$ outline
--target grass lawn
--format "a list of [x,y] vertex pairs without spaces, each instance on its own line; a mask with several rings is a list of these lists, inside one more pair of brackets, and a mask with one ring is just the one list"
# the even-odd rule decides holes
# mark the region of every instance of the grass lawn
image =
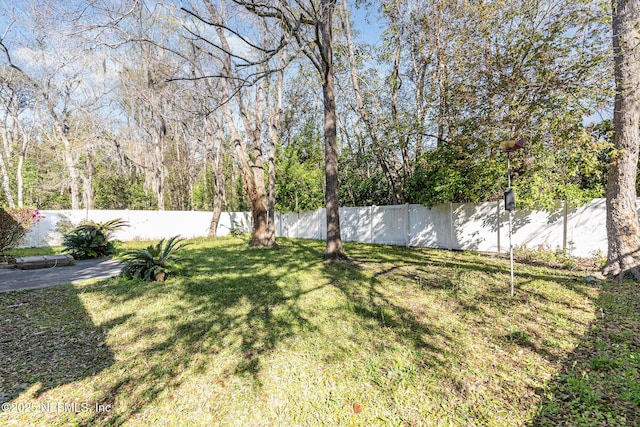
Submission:
[[536,425],[623,426],[640,425],[640,338],[640,293],[635,283],[586,283],[584,270],[516,263],[516,297],[509,297],[509,268],[506,259],[479,254],[346,243],[352,262],[323,263],[324,242],[280,238],[278,249],[250,249],[240,238],[196,239],[185,251],[190,276],[172,278],[163,283],[146,283],[118,278],[81,285],[0,294],[0,401],[8,404],[0,414],[0,425],[33,426],[103,425],[166,426],[532,426]]

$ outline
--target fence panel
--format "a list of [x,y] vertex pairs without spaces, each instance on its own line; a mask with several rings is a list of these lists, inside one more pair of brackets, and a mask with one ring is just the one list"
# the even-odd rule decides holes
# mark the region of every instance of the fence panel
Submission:
[[496,202],[492,203],[473,204],[452,204],[452,218],[453,230],[452,234],[453,240],[453,249],[460,250],[472,250],[492,252],[498,252],[498,215],[500,207]]
[[365,242],[371,242],[371,234],[372,230],[371,223],[371,209],[368,207],[344,207],[340,209],[340,222],[341,236],[344,241]]
[[[564,208],[562,204],[558,203],[552,211],[531,211],[519,210],[514,213],[513,218],[513,243],[514,247],[522,246],[533,249],[542,248],[552,250],[563,249],[564,217]],[[501,240],[506,243],[502,246],[508,251],[508,212],[503,212],[501,230]]]
[[408,242],[407,227],[408,229],[407,218],[407,205],[396,205],[394,206],[375,206],[372,208],[373,234],[372,243],[387,244],[406,245]]
[[[430,208],[420,205],[374,206],[368,207],[346,207],[340,209],[342,239],[348,241],[495,252],[508,252],[508,216],[501,201],[477,204],[442,204]],[[606,226],[606,208],[604,199],[595,199],[590,204],[568,209],[560,203],[550,212],[517,210],[513,219],[513,244],[534,248],[543,246],[553,250],[566,247],[573,256],[589,256],[607,251]],[[128,210],[115,211],[97,210],[79,211],[61,210],[41,212],[46,216],[27,234],[23,246],[59,245],[63,239],[58,226],[65,219],[74,224],[86,219],[103,222],[120,217],[129,222],[130,226],[117,232],[116,238],[122,240],[155,240],[179,234],[184,237],[207,236],[211,217],[211,212],[144,211]],[[278,236],[324,240],[326,236],[326,217],[325,208],[310,212],[294,213],[281,213],[276,216],[276,232]],[[216,235],[223,236],[238,228],[249,231],[251,227],[251,215],[247,212],[222,212]]]
[[417,247],[426,247],[446,249],[451,249],[451,237],[450,214],[449,205],[439,205],[429,208],[422,205],[409,205],[409,222],[410,238],[409,245]]
[[574,256],[587,257],[607,253],[606,214],[606,199],[597,199],[588,204],[580,207],[569,209],[567,216],[568,223],[567,230],[567,244],[569,253]]

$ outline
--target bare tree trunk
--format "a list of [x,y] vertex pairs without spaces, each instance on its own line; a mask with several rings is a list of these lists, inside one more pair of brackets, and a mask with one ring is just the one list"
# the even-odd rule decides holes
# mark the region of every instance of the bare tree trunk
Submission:
[[[275,185],[276,179],[275,166],[276,144],[279,139],[282,111],[283,71],[277,72],[275,94],[275,101],[274,106],[269,117],[269,125],[268,129],[269,135],[269,153],[268,157],[269,175],[268,202],[269,224],[270,231],[275,237],[275,214],[276,192]],[[270,81],[265,79],[267,83]]]
[[157,209],[161,211],[165,210],[165,202],[164,195],[165,179],[164,152],[163,147],[164,149],[165,132],[156,130],[157,135],[154,138],[154,155],[153,160],[154,188],[157,199]]
[[45,102],[46,107],[53,121],[53,126],[56,136],[63,142],[63,159],[69,176],[68,186],[71,198],[71,210],[80,210],[80,177],[73,154],[73,147],[68,135],[69,130],[68,123],[68,112],[67,107],[70,102],[72,86],[77,84],[77,80],[72,82],[66,87],[63,111],[59,115],[56,111],[56,107],[46,90],[41,89],[41,94]]
[[11,192],[9,176],[5,160],[4,159],[5,156],[4,153],[0,152],[0,171],[2,175],[2,186],[6,201],[9,207],[13,208],[16,206]]
[[402,135],[402,126],[400,125],[398,111],[398,102],[399,92],[402,85],[402,80],[400,74],[400,64],[401,44],[398,33],[399,29],[397,24],[394,23],[395,29],[396,54],[394,55],[393,76],[391,82],[392,88],[391,111],[392,121],[395,127],[396,140],[399,142],[402,159],[402,165],[399,165],[396,160],[395,171],[402,171],[402,176],[394,178],[395,185],[393,188],[395,204],[405,204],[404,188],[407,178],[410,174],[410,170],[408,150],[408,136]]
[[70,141],[66,135],[61,131],[62,136],[61,137],[64,149],[63,152],[64,161],[69,175],[69,182],[68,182],[71,198],[71,210],[80,210],[80,196],[79,177],[79,173],[75,165],[75,161],[73,157],[73,152]]
[[222,151],[223,145],[223,137],[224,137],[221,126],[218,126],[215,137],[210,120],[205,119],[208,132],[214,139],[213,150],[214,193],[212,212],[212,217],[209,228],[208,237],[216,237],[218,225],[222,210],[225,193],[225,179],[223,171],[223,155]]
[[16,171],[17,193],[17,207],[23,207],[24,201],[23,202],[24,185],[23,174],[23,170],[25,155],[21,153],[19,157]]
[[347,259],[342,243],[340,225],[338,187],[338,154],[336,124],[336,113],[332,40],[332,18],[336,0],[321,0],[322,16],[320,27],[320,45],[322,61],[322,83],[324,110],[325,171],[326,192],[325,197],[327,228],[327,235],[324,259],[327,260]]
[[91,161],[90,149],[87,149],[87,155],[85,163],[85,174],[82,178],[83,182],[83,196],[84,204],[85,208],[90,209],[94,209],[95,207],[93,195],[93,165]]
[[610,163],[607,190],[607,220],[608,258],[602,273],[611,278],[621,280],[628,272],[636,280],[640,280],[640,228],[638,222],[636,195],[636,179],[637,175],[640,102],[640,52],[637,44],[640,39],[640,7],[637,0],[612,0],[613,20],[613,40],[615,71],[616,91],[614,115],[614,144],[615,152]]
[[426,73],[424,68],[414,67],[414,70],[419,77],[418,78],[416,93],[417,112],[417,116],[419,132],[416,139],[415,156],[414,160],[418,160],[422,153],[425,128],[425,123],[426,109],[424,105],[424,90]]
[[[219,178],[225,176],[216,170],[220,167],[216,164],[214,164],[214,186],[215,194],[213,200],[212,214],[212,218],[210,223],[208,235],[210,237],[216,237],[217,233],[217,229],[222,211],[223,206],[224,190],[224,181],[221,182]],[[213,161],[217,164],[217,159]]]
[[387,160],[380,148],[380,142],[368,112],[363,103],[356,66],[355,59],[354,47],[351,35],[351,30],[347,4],[345,0],[343,0],[343,5],[344,12],[343,25],[345,34],[347,41],[351,80],[358,112],[363,123],[367,134],[371,140],[374,153],[386,179],[390,189],[392,198],[394,204],[399,204],[404,203],[403,191],[398,191],[397,182],[392,173],[387,163]]
[[244,186],[246,190],[251,206],[251,210],[253,223],[252,242],[252,246],[272,246],[275,242],[272,236],[269,235],[267,227],[268,217],[268,210],[265,190],[264,185],[264,181],[256,180],[256,172],[264,173],[261,168],[258,172],[252,167],[252,163],[246,148],[245,143],[236,127],[233,117],[227,102],[222,108],[223,113],[226,125],[231,135],[232,140],[239,163]]
[[[224,100],[230,100],[233,92],[239,108],[245,130],[249,135],[254,154],[252,161],[245,143],[236,126],[228,102],[223,103],[222,110],[225,123],[230,133],[237,157],[240,163],[243,182],[250,202],[253,225],[251,245],[256,247],[265,246],[275,246],[275,237],[268,226],[269,221],[267,196],[265,186],[264,171],[261,147],[261,135],[262,105],[263,101],[262,87],[257,87],[256,102],[253,106],[254,112],[252,121],[242,98],[242,92],[236,88],[233,82],[235,72],[231,59],[231,49],[224,32],[219,25],[216,31],[224,52],[223,67],[223,73],[229,77],[220,87],[220,92]],[[223,19],[209,0],[206,5],[212,19],[217,22]]]
[[223,172],[220,164],[215,164],[214,177],[215,196],[213,201],[212,218],[210,225],[209,232],[209,237],[215,237],[217,232],[217,228],[222,211],[225,194],[224,193],[225,181]]
[[17,193],[18,207],[23,207],[23,186],[24,188],[23,172],[24,160],[25,160],[29,142],[30,134],[29,136],[26,132],[22,132],[22,144],[18,159],[18,162],[16,171]]
[[437,66],[435,70],[435,76],[438,88],[438,102],[437,125],[437,146],[439,147],[446,136],[446,128],[448,120],[448,99],[447,66],[445,54],[445,48],[443,40],[444,15],[442,2],[438,2],[436,6],[436,24],[435,45]]

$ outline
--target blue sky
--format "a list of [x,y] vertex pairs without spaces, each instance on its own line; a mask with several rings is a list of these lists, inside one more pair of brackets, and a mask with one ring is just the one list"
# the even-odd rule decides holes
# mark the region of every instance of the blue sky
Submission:
[[381,43],[381,36],[384,30],[379,21],[379,15],[377,9],[377,4],[370,8],[358,7],[354,7],[352,3],[349,7],[354,28],[353,29],[358,31],[357,40],[368,44],[377,45]]

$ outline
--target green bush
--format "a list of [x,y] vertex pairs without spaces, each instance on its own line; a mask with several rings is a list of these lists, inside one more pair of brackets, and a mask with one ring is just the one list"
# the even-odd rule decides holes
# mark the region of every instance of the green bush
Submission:
[[34,225],[34,210],[30,208],[0,208],[0,252],[15,247],[23,239],[26,234]]
[[121,219],[116,219],[104,223],[88,222],[82,224],[74,228],[70,233],[65,236],[62,244],[65,246],[64,252],[68,252],[76,259],[86,259],[103,257],[111,255],[115,253],[115,246],[110,240],[113,232],[129,225]]
[[177,235],[168,239],[165,245],[165,239],[160,240],[157,244],[149,246],[143,249],[134,250],[126,252],[121,258],[125,266],[122,272],[122,276],[129,278],[138,278],[148,281],[164,281],[169,275],[177,275],[180,271],[178,263],[185,259],[176,256],[178,251],[188,245],[184,240]]

